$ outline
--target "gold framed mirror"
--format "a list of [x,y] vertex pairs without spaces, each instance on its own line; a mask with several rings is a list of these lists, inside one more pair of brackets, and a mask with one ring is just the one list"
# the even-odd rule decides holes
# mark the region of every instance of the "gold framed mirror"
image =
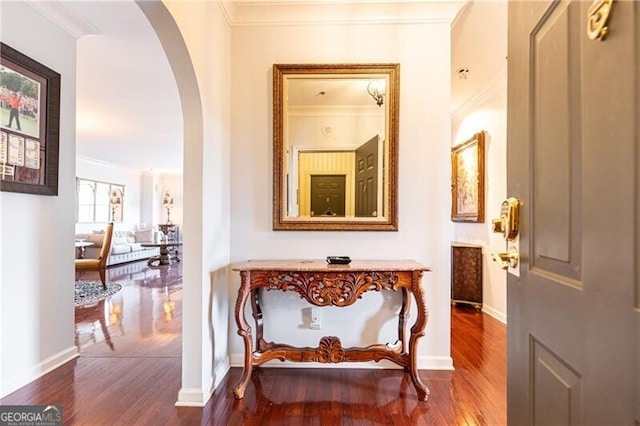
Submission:
[[273,230],[338,231],[397,231],[397,177],[399,101],[399,64],[274,64],[273,69],[273,162],[274,166],[273,177]]

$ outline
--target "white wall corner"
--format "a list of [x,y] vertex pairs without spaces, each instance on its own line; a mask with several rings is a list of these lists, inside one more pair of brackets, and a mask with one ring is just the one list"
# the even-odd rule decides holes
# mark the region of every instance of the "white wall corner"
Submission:
[[214,370],[214,380],[212,392],[217,388],[229,371],[231,366],[229,357],[226,357],[223,362],[218,365]]
[[[175,406],[193,407],[201,407],[205,406],[215,390],[226,376],[230,369],[230,361],[228,357],[214,369],[213,385],[210,388],[210,392],[203,389],[193,388],[182,388],[178,394],[178,399],[175,404]],[[203,388],[209,387],[205,385]]]
[[44,360],[17,377],[8,381],[3,387],[1,397],[3,397],[15,391],[48,373],[79,356],[78,348],[74,345]]
[[181,388],[178,394],[178,399],[174,406],[181,407],[179,406],[190,407],[204,407],[210,398],[212,392],[206,392],[202,389],[196,388]]
[[457,125],[474,109],[499,90],[502,86],[507,84],[507,66],[506,62],[487,84],[483,86],[483,88],[460,105],[456,110],[452,112],[452,124]]
[[507,318],[506,313],[500,311],[495,309],[492,307],[485,304],[484,304],[482,308],[482,312],[483,312],[506,325],[507,323]]

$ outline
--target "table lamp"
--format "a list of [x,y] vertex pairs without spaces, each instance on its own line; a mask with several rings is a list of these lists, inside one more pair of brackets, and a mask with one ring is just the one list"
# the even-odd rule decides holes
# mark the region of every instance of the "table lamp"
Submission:
[[170,192],[166,191],[163,198],[163,205],[165,209],[166,207],[167,213],[167,224],[172,224],[172,223],[170,219],[170,212],[173,206],[173,198]]

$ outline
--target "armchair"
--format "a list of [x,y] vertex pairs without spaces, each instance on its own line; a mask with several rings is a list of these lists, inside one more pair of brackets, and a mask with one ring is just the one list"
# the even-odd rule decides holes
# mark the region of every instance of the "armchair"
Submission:
[[75,259],[75,269],[76,273],[86,271],[95,271],[99,272],[101,281],[105,290],[107,287],[106,274],[107,258],[110,250],[114,224],[109,222],[105,231],[102,247],[98,259]]

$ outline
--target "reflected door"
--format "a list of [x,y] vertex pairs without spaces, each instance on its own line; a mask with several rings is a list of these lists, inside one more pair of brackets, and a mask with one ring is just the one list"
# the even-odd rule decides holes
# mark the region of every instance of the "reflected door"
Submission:
[[356,150],[356,211],[356,217],[373,217],[377,216],[377,209],[378,167],[378,137],[377,135],[371,139]]
[[311,175],[311,216],[345,216],[345,189],[346,175]]

